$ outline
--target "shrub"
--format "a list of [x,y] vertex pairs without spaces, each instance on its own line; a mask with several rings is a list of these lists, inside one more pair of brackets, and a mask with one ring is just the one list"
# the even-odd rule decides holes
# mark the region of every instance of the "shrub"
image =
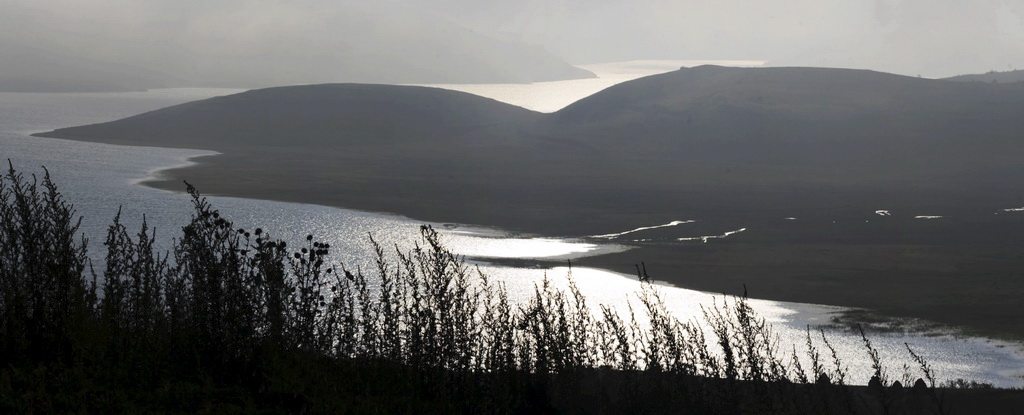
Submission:
[[[879,393],[881,401],[857,401],[846,384],[846,371],[823,331],[820,335],[832,359],[830,372],[807,332],[808,373],[802,368],[797,349],[782,354],[770,326],[741,297],[704,307],[703,321],[679,321],[669,311],[645,270],[640,270],[639,314],[631,302],[624,314],[604,304],[592,309],[569,275],[568,291],[556,289],[546,277],[526,303],[510,304],[506,290],[444,247],[439,234],[429,226],[420,227],[420,241],[411,251],[388,250],[370,237],[377,258],[373,276],[329,262],[331,246],[310,235],[294,246],[272,238],[265,229],[239,229],[189,185],[194,214],[175,241],[173,255],[154,251],[155,234],[144,220],[134,237],[115,214],[104,243],[107,253],[101,278],[91,269],[73,206],[64,201],[47,173],[41,180],[25,178],[11,167],[0,183],[0,388],[0,397],[27,396],[23,399],[0,398],[0,409],[11,411],[136,411],[145,409],[188,412],[203,410],[248,411],[258,408],[284,411],[527,412],[550,410],[594,412],[693,410],[720,413],[861,413],[896,408],[897,394]],[[888,379],[866,335],[864,339],[877,379]],[[935,377],[924,358],[910,350],[911,355],[934,389]],[[935,407],[942,409],[941,396],[931,393]]]

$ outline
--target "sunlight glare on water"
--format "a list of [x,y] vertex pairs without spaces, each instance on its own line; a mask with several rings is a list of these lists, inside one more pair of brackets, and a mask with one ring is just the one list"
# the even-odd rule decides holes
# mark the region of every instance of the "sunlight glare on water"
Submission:
[[444,231],[449,241],[447,246],[458,254],[473,258],[508,258],[531,259],[549,259],[572,258],[584,256],[590,256],[623,251],[626,247],[610,244],[597,244],[573,240],[568,240],[538,237],[523,237],[511,236],[498,231],[487,231],[461,230],[459,231]]
[[[907,344],[931,365],[939,380],[974,379],[1005,387],[1020,387],[1024,368],[1024,360],[1019,345],[978,338],[960,337],[952,333],[908,333],[898,330],[887,332],[867,328],[868,335],[873,347],[877,350],[891,380],[899,380],[903,375],[903,365],[908,364],[912,380],[923,376],[907,350]],[[804,368],[810,367],[806,344],[808,326],[813,344],[826,359],[826,365],[831,364],[831,356],[817,328],[825,325],[827,338],[848,372],[847,383],[866,384],[873,373],[867,352],[859,333],[851,330],[831,329],[832,317],[847,309],[840,307],[750,299],[749,303],[759,317],[764,318],[777,336],[780,355],[788,362],[794,349]],[[639,287],[635,277],[597,269],[574,267],[570,273],[592,310],[601,305],[613,306],[627,322],[630,305],[640,322],[644,320],[643,306],[639,299]],[[657,289],[672,315],[682,322],[705,325],[703,309],[734,302],[735,298],[673,287],[669,285],[656,285]],[[534,293],[534,286],[540,284],[546,276],[552,286],[567,291],[569,268],[564,267],[528,272],[501,267],[481,266],[481,271],[507,284],[512,300],[526,302]],[[710,333],[710,329],[705,326],[704,331]]]
[[524,84],[425,84],[421,85],[465,92],[486,97],[539,112],[549,113],[557,111],[581,99],[611,86],[645,76],[654,75],[677,70],[681,67],[690,67],[703,65],[739,66],[748,67],[765,65],[765,61],[709,60],[647,60],[580,65],[580,67],[594,73],[598,77],[594,78]]

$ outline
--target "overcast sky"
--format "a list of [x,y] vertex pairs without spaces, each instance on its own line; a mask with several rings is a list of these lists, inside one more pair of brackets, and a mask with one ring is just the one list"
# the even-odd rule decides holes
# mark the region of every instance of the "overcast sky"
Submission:
[[[766,60],[769,66],[802,65],[866,68],[912,75],[936,77],[993,70],[1024,69],[1024,0],[772,0],[391,0],[0,0],[0,48],[26,47],[93,60],[138,66],[157,71],[181,72],[197,68],[222,55],[250,62],[249,69],[277,70],[292,59],[308,66],[351,62],[369,54],[417,52],[408,42],[443,22],[451,34],[465,28],[485,36],[535,44],[573,63],[644,59],[717,59]],[[224,72],[237,74],[246,70],[230,66]]]
[[573,63],[642,58],[767,60],[770,65],[812,65],[868,68],[914,75],[947,76],[963,73],[1024,68],[1024,0],[786,0],[764,1],[738,0],[524,0],[506,2],[501,7],[473,0],[404,0],[449,15],[459,23],[477,30],[495,32],[544,45]]

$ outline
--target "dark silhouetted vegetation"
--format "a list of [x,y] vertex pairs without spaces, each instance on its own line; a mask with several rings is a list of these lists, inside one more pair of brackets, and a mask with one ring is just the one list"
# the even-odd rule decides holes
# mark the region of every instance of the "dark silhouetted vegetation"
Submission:
[[[949,408],[924,357],[910,353],[927,378],[908,388],[890,380],[867,336],[863,336],[876,373],[868,387],[850,387],[846,369],[823,333],[807,331],[807,350],[781,350],[769,325],[740,297],[704,308],[704,324],[680,321],[669,313],[656,287],[642,282],[638,309],[592,308],[570,278],[568,291],[543,281],[528,302],[511,303],[503,287],[467,265],[443,246],[432,227],[422,227],[420,243],[410,251],[392,250],[371,239],[376,252],[376,270],[347,269],[328,260],[331,246],[310,235],[298,243],[276,240],[264,229],[239,229],[189,186],[195,212],[169,254],[154,251],[155,234],[144,221],[137,233],[127,230],[117,213],[105,239],[106,261],[96,269],[86,256],[86,241],[78,236],[79,219],[48,176],[26,178],[11,167],[0,183],[0,412],[343,413],[527,413],[550,412],[589,413],[945,413]],[[961,380],[947,386],[980,391],[981,385]],[[820,335],[828,350],[818,350],[812,338]]]

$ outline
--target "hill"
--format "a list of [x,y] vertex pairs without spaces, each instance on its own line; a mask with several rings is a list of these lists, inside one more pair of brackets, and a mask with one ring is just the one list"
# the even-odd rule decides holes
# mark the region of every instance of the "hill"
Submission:
[[439,140],[458,140],[484,130],[496,134],[500,129],[529,123],[541,114],[476,95],[436,88],[404,86],[353,84],[327,84],[321,85],[267,88],[187,103],[134,116],[119,121],[55,130],[46,136],[87,139],[106,143],[186,148],[203,148],[226,152],[248,151],[252,148],[317,148],[322,151],[338,151],[357,146],[394,147],[401,145],[440,144]]
[[[1019,134],[1024,126],[1017,114],[1024,112],[1024,90],[1010,90],[989,85],[952,83],[859,70],[809,68],[769,68],[747,69],[704,66],[644,78],[612,87],[559,111],[539,129],[545,135],[578,140],[620,159],[632,159],[681,165],[732,166],[757,177],[756,182],[771,183],[888,184],[928,185],[921,180],[941,180],[946,187],[951,181],[963,184],[979,179],[999,181],[998,169],[1011,167],[1024,153]],[[737,181],[750,182],[750,177],[737,177]]]
[[[992,215],[1024,204],[1024,180],[1018,169],[1024,157],[1024,90],[983,83],[957,83],[858,70],[803,68],[730,68],[703,66],[644,78],[611,87],[553,114],[540,114],[470,95],[430,88],[371,85],[326,85],[274,88],[186,104],[110,123],[56,130],[45,136],[114,143],[213,149],[224,154],[197,160],[198,165],[166,172],[167,178],[150,185],[180,191],[182,178],[208,193],[320,204],[404,214],[421,220],[480,224],[549,235],[601,235],[689,218],[697,222],[650,235],[632,235],[616,240],[638,248],[624,253],[580,260],[585,264],[631,273],[636,262],[647,261],[655,276],[690,288],[733,293],[745,282],[762,298],[866,307],[892,314],[925,317],[1002,335],[1024,337],[1024,326],[1010,316],[1024,292],[1024,256],[1017,247],[1024,215]],[[676,241],[680,237],[720,234],[742,228],[748,231],[704,244]],[[916,215],[944,216],[944,220],[922,221]],[[991,284],[977,284],[977,277],[993,277]],[[890,218],[877,215],[876,209],[895,212]]]
[[946,80],[962,82],[978,82],[1001,83],[1011,83],[1024,82],[1024,70],[1013,70],[1004,72],[992,71],[982,74],[974,74],[960,75],[947,78],[943,78]]
[[[956,83],[857,70],[802,68],[745,69],[702,66],[644,78],[614,86],[548,116],[472,95],[430,88],[348,84],[272,88],[190,103],[104,124],[62,129],[43,135],[112,143],[212,149],[226,153],[199,167],[218,174],[189,173],[198,177],[233,177],[245,163],[276,167],[249,175],[283,177],[298,169],[308,176],[324,178],[322,189],[315,180],[290,193],[308,195],[356,184],[361,198],[352,201],[324,200],[320,203],[407,213],[437,220],[489,223],[535,231],[588,235],[597,226],[633,226],[677,219],[680,202],[690,216],[722,215],[722,209],[756,210],[772,217],[813,206],[875,211],[878,206],[948,206],[951,195],[970,198],[987,209],[1019,203],[1017,165],[1024,155],[1020,132],[1024,130],[1024,91],[980,83]],[[239,179],[228,186],[205,182],[207,191],[254,196],[266,190],[238,188]],[[469,218],[447,208],[454,193],[478,212],[494,213]],[[395,203],[394,186],[415,193],[418,209]],[[661,214],[635,218],[627,198],[645,199],[647,211]],[[730,207],[739,195],[757,207]],[[582,219],[574,213],[581,203],[594,214]],[[330,177],[361,177],[358,183],[337,182]],[[366,200],[388,199],[387,203],[366,205]],[[801,193],[801,200],[776,195]],[[520,211],[518,218],[507,218],[507,211]],[[705,196],[700,203],[690,200],[697,194]]]

